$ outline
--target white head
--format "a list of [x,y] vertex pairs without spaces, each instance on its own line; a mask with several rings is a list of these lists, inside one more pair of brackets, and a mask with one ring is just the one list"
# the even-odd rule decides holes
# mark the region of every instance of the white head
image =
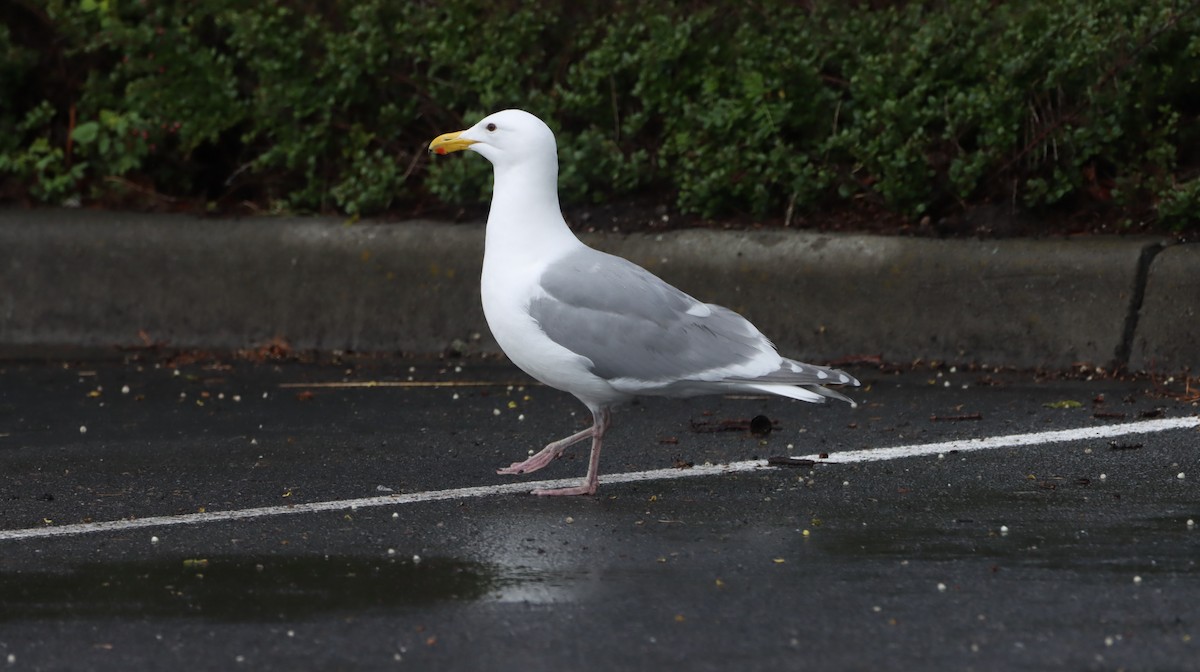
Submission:
[[551,166],[557,176],[557,150],[554,135],[547,125],[534,115],[519,109],[510,109],[491,114],[467,130],[440,135],[430,143],[429,150],[440,155],[468,149],[477,152],[489,160],[497,171],[533,162],[540,170]]
[[562,221],[557,192],[558,168],[556,143],[552,131],[537,117],[521,110],[511,109],[491,114],[467,130],[442,135],[430,142],[429,151],[439,154],[470,150],[482,155],[493,164],[494,185],[489,226],[489,231],[494,221],[508,219],[514,213],[546,212],[547,221]]

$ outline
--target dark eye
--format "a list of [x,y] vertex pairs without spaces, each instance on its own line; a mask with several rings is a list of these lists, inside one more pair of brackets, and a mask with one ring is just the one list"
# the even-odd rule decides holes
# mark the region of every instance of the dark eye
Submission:
[[496,125],[493,123],[489,123],[486,127],[487,131],[492,132],[496,131]]

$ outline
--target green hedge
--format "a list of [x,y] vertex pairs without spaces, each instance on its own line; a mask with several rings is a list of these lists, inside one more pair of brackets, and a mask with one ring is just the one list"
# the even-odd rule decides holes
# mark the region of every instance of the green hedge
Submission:
[[433,135],[468,125],[490,111],[516,105],[543,116],[559,134],[564,198],[570,203],[650,195],[706,217],[748,212],[761,217],[866,204],[910,217],[943,216],[983,203],[1013,204],[1025,209],[1097,209],[1178,229],[1197,226],[1200,209],[1200,10],[1194,0],[1094,0],[1079,2],[944,0],[877,6],[832,1],[723,3],[710,0],[598,3],[455,0],[420,2],[319,0],[252,3],[230,0],[29,0],[0,8],[0,194],[9,199],[150,207],[226,207],[247,202],[266,211],[338,211],[354,215],[427,209],[435,202],[463,204],[487,200],[490,168],[483,160],[428,160],[423,147]]

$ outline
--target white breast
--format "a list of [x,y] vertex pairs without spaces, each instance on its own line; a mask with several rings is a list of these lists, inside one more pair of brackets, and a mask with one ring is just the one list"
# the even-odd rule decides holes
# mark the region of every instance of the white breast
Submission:
[[531,300],[542,293],[537,282],[549,260],[516,260],[510,255],[489,254],[485,253],[481,283],[482,304],[487,323],[500,347],[514,364],[542,383],[573,394],[588,405],[603,405],[626,399],[627,395],[616,390],[604,380],[590,373],[590,361],[551,340],[530,315],[528,309]]

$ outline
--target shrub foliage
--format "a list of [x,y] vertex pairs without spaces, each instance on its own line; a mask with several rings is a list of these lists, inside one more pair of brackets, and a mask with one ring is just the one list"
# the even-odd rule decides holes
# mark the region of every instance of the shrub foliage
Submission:
[[706,217],[744,212],[763,217],[863,202],[911,217],[940,216],[977,204],[1003,203],[1026,209],[1098,207],[1179,229],[1197,226],[1200,201],[1200,8],[1194,0],[1090,0],[1075,3],[975,0],[858,3],[761,1],[735,4],[710,0],[585,3],[564,0],[302,1],[247,3],[234,0],[22,0],[0,10],[0,196],[30,201],[222,208],[236,202],[271,211],[367,213],[486,200],[490,173],[484,161],[427,161],[424,147],[434,134],[466,126],[491,111],[516,105],[546,118],[559,134],[563,192],[567,201],[582,202],[649,194]]

